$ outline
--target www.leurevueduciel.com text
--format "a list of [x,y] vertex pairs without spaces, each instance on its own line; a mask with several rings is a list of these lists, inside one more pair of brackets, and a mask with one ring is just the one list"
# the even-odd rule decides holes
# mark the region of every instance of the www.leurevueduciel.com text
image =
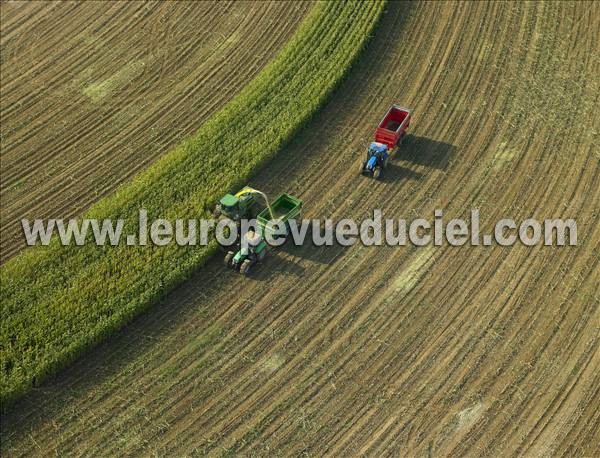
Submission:
[[236,222],[226,219],[179,219],[171,220],[160,218],[149,221],[146,210],[142,209],[138,211],[137,230],[124,234],[127,220],[121,219],[73,219],[21,220],[24,235],[28,245],[49,245],[55,236],[62,245],[83,245],[87,243],[116,246],[121,245],[136,246],[152,244],[158,246],[173,244],[184,246],[208,245],[215,238],[221,245],[228,246],[240,243],[241,236],[251,230],[263,235],[268,244],[275,246],[282,245],[289,237],[296,246],[311,243],[317,246],[328,246],[336,244],[350,246],[358,242],[368,246],[443,245],[461,246],[466,244],[489,246],[495,244],[502,246],[511,246],[518,243],[528,246],[542,245],[549,246],[577,245],[577,223],[572,219],[526,219],[518,222],[512,219],[499,219],[490,234],[480,233],[480,217],[478,209],[473,209],[468,220],[457,218],[444,220],[442,211],[436,209],[432,219],[420,218],[409,220],[401,218],[384,218],[380,210],[374,210],[372,217],[359,221],[352,219],[310,219],[282,221],[275,219],[263,224],[255,220],[243,220]]

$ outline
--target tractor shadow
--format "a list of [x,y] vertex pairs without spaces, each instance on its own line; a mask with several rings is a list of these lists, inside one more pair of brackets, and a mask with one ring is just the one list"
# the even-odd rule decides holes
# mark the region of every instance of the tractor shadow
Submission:
[[454,145],[442,141],[432,140],[430,138],[408,134],[404,139],[399,149],[393,157],[393,162],[401,161],[405,161],[415,165],[419,165],[430,168],[441,170],[447,169],[451,160],[457,149]]
[[457,149],[454,145],[444,142],[430,139],[425,137],[408,134],[399,149],[391,158],[380,181],[386,183],[397,183],[403,180],[418,180],[423,178],[424,174],[404,165],[419,166],[440,170],[444,170],[448,167],[452,157],[455,153]]
[[[265,260],[255,271],[250,273],[249,278],[260,281],[270,281],[279,276],[292,276],[300,278],[304,276],[306,261],[313,264],[330,265],[334,263],[337,258],[341,256],[343,250],[350,247],[343,246],[338,243],[335,236],[335,231],[333,234],[333,244],[318,246],[312,242],[313,222],[311,221],[302,244],[297,245],[290,234],[284,244],[280,246],[271,248],[269,254]],[[322,225],[321,234],[325,230]]]
[[402,166],[394,163],[390,161],[384,171],[383,175],[379,179],[380,182],[389,183],[396,183],[402,180],[406,180],[410,179],[414,180],[418,180],[422,178],[423,174]]
[[330,265],[334,263],[335,261],[347,247],[341,245],[335,241],[334,241],[333,245],[329,245],[317,246],[310,242],[308,242],[301,246],[292,245],[285,249],[285,253],[297,259],[307,260],[314,263]]
[[247,277],[249,280],[263,282],[269,282],[279,277],[293,277],[302,278],[306,269],[294,260],[284,259],[278,251],[281,250],[281,247],[273,247],[265,259],[252,270]]

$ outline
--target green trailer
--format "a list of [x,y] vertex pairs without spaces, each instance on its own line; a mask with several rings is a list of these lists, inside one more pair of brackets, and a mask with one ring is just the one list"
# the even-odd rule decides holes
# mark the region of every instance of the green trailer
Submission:
[[283,223],[285,228],[285,235],[289,234],[289,220],[299,218],[301,214],[302,204],[301,200],[284,192],[270,205],[269,205],[257,215],[258,230],[263,237],[268,235],[275,236],[274,230],[278,228],[268,226],[268,222],[275,223]]

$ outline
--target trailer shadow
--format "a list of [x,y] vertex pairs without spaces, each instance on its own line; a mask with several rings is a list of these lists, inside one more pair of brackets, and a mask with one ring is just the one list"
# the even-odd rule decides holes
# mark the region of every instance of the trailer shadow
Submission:
[[296,245],[292,243],[286,245],[283,251],[288,255],[296,259],[307,260],[314,263],[330,265],[334,263],[335,261],[347,247],[341,245],[334,240],[333,245],[328,245],[318,246],[312,243],[312,241],[308,241],[302,245]]
[[416,165],[420,165],[431,168],[442,170],[446,169],[457,149],[454,145],[441,141],[431,139],[426,137],[413,135],[407,135],[395,156],[394,160],[406,161]]
[[394,183],[398,182],[402,180],[409,180],[407,179],[417,180],[422,178],[423,174],[397,164],[392,163],[394,162],[389,162],[382,176],[379,181],[386,183]]

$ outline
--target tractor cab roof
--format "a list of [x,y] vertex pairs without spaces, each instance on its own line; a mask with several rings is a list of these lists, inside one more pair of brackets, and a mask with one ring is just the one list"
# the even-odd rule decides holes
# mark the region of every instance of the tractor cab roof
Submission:
[[238,198],[231,194],[227,194],[221,198],[220,203],[222,206],[227,207],[232,207],[238,204]]
[[369,152],[374,153],[372,154],[379,153],[383,153],[387,152],[388,149],[386,145],[382,143],[376,142],[372,142],[369,147]]

